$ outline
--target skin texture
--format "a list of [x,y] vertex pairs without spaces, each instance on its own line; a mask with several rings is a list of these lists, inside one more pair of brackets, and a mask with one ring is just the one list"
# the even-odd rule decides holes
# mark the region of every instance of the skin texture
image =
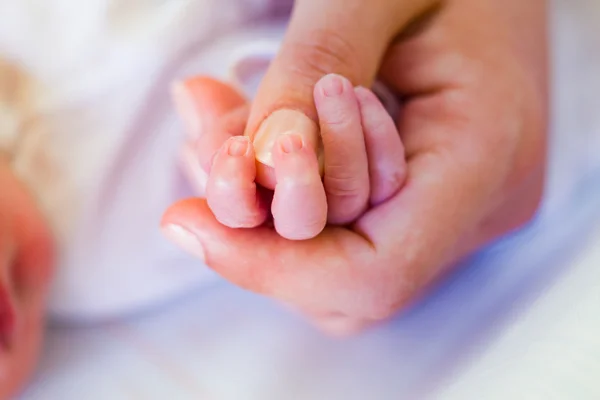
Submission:
[[28,191],[22,186],[11,172],[5,159],[0,158],[0,244],[0,399],[10,399],[23,385],[35,366],[42,339],[46,295],[51,273],[51,267],[53,260],[53,247],[48,229]]
[[[197,240],[197,248],[209,266],[230,281],[246,289],[272,297],[311,316],[320,327],[332,333],[347,333],[387,318],[407,306],[433,282],[441,277],[456,260],[485,244],[526,224],[535,214],[543,191],[546,145],[547,98],[546,11],[545,1],[451,0],[443,3],[383,1],[377,8],[365,1],[339,3],[299,0],[283,48],[268,73],[251,108],[245,134],[251,137],[266,117],[279,108],[299,110],[317,122],[317,111],[312,93],[316,82],[326,73],[336,72],[348,77],[353,85],[369,85],[376,74],[404,99],[398,125],[408,164],[408,177],[402,189],[391,198],[371,205],[353,223],[343,226],[328,225],[317,237],[302,241],[289,241],[267,225],[249,229],[233,229],[218,222],[205,199],[188,199],[172,206],[164,216],[163,227],[169,231],[173,225],[192,234]],[[219,115],[206,111],[203,118],[219,120]],[[377,20],[355,17],[375,12]],[[211,136],[214,131],[206,130],[203,134]]]
[[[200,192],[206,194],[208,204],[218,221],[231,228],[249,228],[261,225],[271,216],[276,231],[282,236],[291,240],[309,239],[319,234],[327,223],[349,223],[360,216],[369,205],[384,201],[400,189],[406,177],[406,166],[403,146],[393,121],[375,95],[367,89],[353,87],[347,79],[337,75],[327,75],[315,85],[314,97],[317,107],[325,157],[324,167],[325,177],[321,178],[317,152],[302,134],[303,124],[294,126],[276,138],[270,151],[274,164],[273,172],[276,179],[273,193],[257,185],[258,176],[255,146],[247,136],[242,136],[247,113],[234,112],[231,117],[244,119],[244,123],[232,123],[229,115],[225,117],[226,125],[216,128],[218,137],[231,136],[222,144],[199,137],[197,143],[203,146],[199,163],[188,168],[189,176],[202,174],[194,171],[206,165],[201,156],[209,157],[210,175],[196,182]],[[213,91],[218,82],[201,78],[182,83],[182,88],[198,92],[199,84],[206,85],[206,93],[219,93],[214,97],[213,106],[220,109],[220,102],[229,103],[231,98],[242,97],[221,82],[221,90]],[[209,145],[215,146],[210,152]]]
[[[306,314],[321,328],[333,334],[347,334],[387,318],[409,304],[460,257],[529,221],[535,214],[543,189],[547,103],[545,1],[448,0],[444,2],[380,0],[298,0],[284,45],[251,104],[232,89],[223,90],[223,84],[203,78],[187,81],[183,97],[191,143],[185,153],[191,180],[209,191],[208,199],[196,198],[179,202],[166,211],[162,225],[175,241],[181,232],[191,233],[196,242],[186,247],[225,278],[245,289],[264,294]],[[31,196],[11,172],[5,159],[0,158],[0,399],[12,397],[29,376],[37,358],[42,336],[44,302],[54,257],[50,233]],[[278,139],[273,149],[254,149],[255,136],[266,119],[282,109],[301,113],[322,130],[324,159],[323,186],[316,185],[318,149],[296,146],[297,136]],[[274,184],[296,179],[306,172],[305,186],[287,185],[271,199],[251,182],[252,158],[257,151],[273,151]],[[397,129],[402,140],[398,141],[369,92],[356,86],[369,87],[377,75],[404,99]],[[219,187],[218,175],[210,171],[218,161],[222,172],[242,162],[239,186],[247,190],[229,212],[218,212],[219,199],[231,194]],[[320,90],[332,82],[319,81],[330,72],[349,78],[348,90],[331,109]],[[236,161],[219,159],[232,144],[248,145]],[[317,202],[303,210],[298,197]],[[277,216],[273,227],[263,223],[271,213]],[[298,131],[301,142],[310,132]],[[336,110],[349,113],[341,119]],[[363,132],[357,125],[359,113]],[[323,213],[323,196],[328,210]]]

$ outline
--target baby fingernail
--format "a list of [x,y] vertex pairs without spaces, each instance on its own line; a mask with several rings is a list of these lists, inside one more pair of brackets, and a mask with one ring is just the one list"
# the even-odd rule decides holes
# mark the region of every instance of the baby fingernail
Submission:
[[186,129],[186,133],[193,138],[197,138],[201,133],[201,121],[195,106],[195,102],[193,97],[186,85],[185,81],[178,81],[173,84],[171,88],[171,93],[175,107],[179,115],[182,119]]
[[238,137],[234,137],[229,140],[227,151],[228,155],[234,157],[239,157],[243,156],[247,153],[249,146],[249,140],[245,137],[240,136]]
[[297,110],[283,109],[274,112],[262,123],[254,138],[254,146],[256,153],[256,159],[263,164],[274,167],[272,151],[277,139],[283,134],[294,133],[301,136],[302,143],[312,147],[316,150],[318,149],[320,142],[319,130],[315,122],[303,113]]
[[279,145],[282,152],[289,154],[294,153],[302,149],[303,145],[302,137],[297,134],[291,133],[285,134],[280,136],[278,140]]
[[342,94],[344,90],[345,82],[343,78],[336,74],[329,74],[321,79],[320,83],[322,94],[327,97],[334,97],[338,96]]
[[205,262],[205,253],[202,245],[196,236],[188,230],[178,225],[171,224],[162,228],[164,235],[171,241],[179,246],[183,250],[199,259],[203,262]]

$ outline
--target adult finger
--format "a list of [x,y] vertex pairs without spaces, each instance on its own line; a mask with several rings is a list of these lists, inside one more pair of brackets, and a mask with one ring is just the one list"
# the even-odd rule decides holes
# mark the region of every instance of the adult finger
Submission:
[[[306,143],[313,143],[317,152],[319,147],[317,117],[313,97],[313,89],[318,80],[328,73],[335,73],[348,77],[353,85],[370,86],[377,73],[380,61],[390,42],[410,21],[435,4],[435,0],[421,0],[405,2],[390,0],[365,1],[361,0],[333,0],[325,2],[318,0],[301,0],[296,2],[281,48],[262,81],[254,101],[246,133],[253,139],[259,163],[258,178],[260,183],[272,187],[272,157],[271,152],[276,136],[286,130],[288,124],[300,125],[305,128],[300,132]],[[277,110],[290,110],[285,119],[279,118]]]
[[199,163],[206,171],[210,166],[213,157],[227,139],[233,135],[243,133],[249,112],[247,100],[235,89],[230,85],[209,77],[200,76],[177,82],[172,87],[172,96],[177,111],[185,126],[190,141],[198,154]]
[[313,310],[325,309],[350,315],[370,315],[379,298],[386,296],[384,286],[374,298],[367,287],[371,279],[363,281],[362,277],[373,275],[369,271],[374,255],[372,246],[362,236],[344,228],[328,227],[316,238],[300,241],[291,241],[281,236],[274,230],[265,226],[244,230],[231,229],[218,222],[203,199],[188,199],[175,204],[164,214],[162,226],[169,238],[186,250],[197,256],[201,254],[206,264],[230,282],[248,290],[273,297],[300,309]]
[[192,186],[198,196],[205,196],[208,179],[208,174],[211,170],[212,165],[214,158],[218,151],[228,139],[241,135],[246,124],[248,112],[248,107],[245,105],[231,111],[223,116],[214,126],[210,133],[201,136],[195,140],[187,140],[182,147],[180,154],[180,160],[185,174]]
[[208,178],[207,170],[203,169],[198,159],[195,143],[187,140],[182,147],[179,160],[185,177],[190,184],[195,195],[200,197],[204,197],[206,192],[206,185]]

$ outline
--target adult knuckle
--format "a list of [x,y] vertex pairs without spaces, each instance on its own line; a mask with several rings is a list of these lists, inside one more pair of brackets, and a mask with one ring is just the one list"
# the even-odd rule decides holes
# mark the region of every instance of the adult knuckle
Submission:
[[288,66],[297,76],[314,81],[318,80],[324,75],[335,72],[345,75],[356,69],[359,65],[357,61],[355,48],[344,38],[338,33],[331,29],[316,29],[298,39],[288,42],[283,51],[292,56],[285,58],[291,60]]

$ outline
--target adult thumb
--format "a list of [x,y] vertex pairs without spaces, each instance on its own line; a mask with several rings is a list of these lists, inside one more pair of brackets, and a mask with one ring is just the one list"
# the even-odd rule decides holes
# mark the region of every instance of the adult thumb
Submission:
[[257,156],[257,181],[267,187],[274,186],[271,151],[278,135],[292,131],[302,135],[305,143],[318,151],[320,147],[320,137],[317,123],[318,119],[313,98],[314,85],[326,74],[335,73],[345,76],[355,85],[370,86],[377,74],[380,63],[391,41],[412,21],[435,5],[435,0],[297,0],[281,47],[263,79],[253,102],[246,132],[253,140]]

